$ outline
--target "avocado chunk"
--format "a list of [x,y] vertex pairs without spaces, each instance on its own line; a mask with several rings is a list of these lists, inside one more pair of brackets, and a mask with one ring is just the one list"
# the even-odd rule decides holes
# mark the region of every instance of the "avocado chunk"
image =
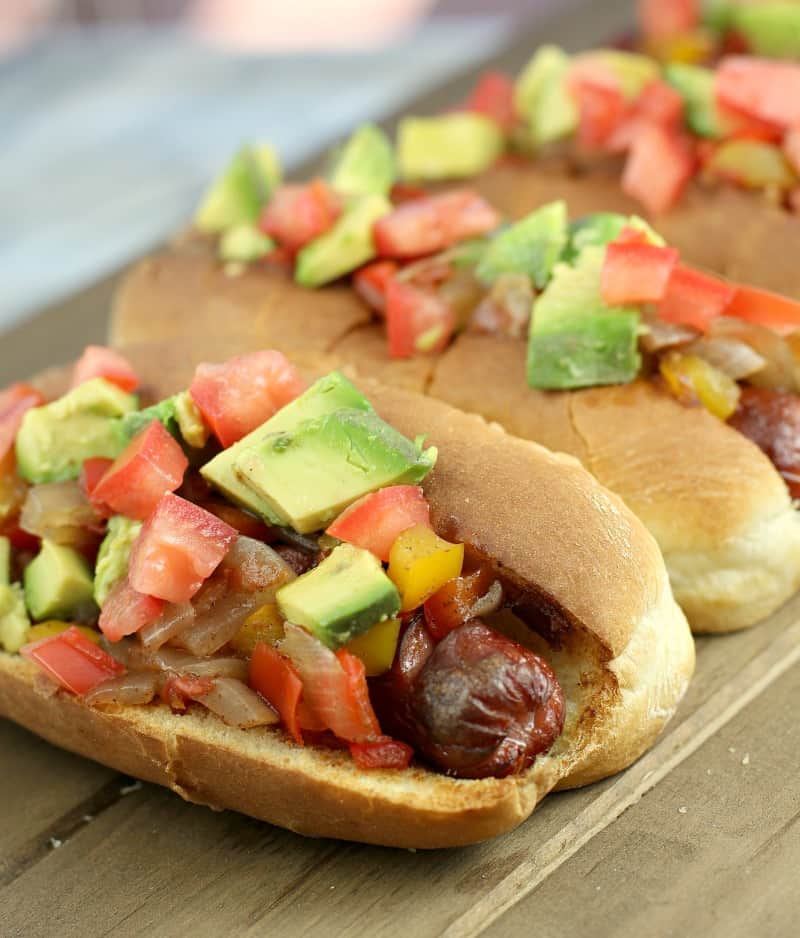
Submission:
[[382,195],[373,194],[360,197],[351,204],[330,230],[319,236],[300,250],[296,258],[295,279],[298,284],[307,287],[316,287],[337,279],[362,265],[374,257],[376,251],[373,236],[373,226],[377,220],[391,211],[391,203]]
[[515,86],[515,102],[517,111],[527,119],[533,143],[537,146],[543,146],[571,136],[577,128],[579,119],[578,108],[567,86],[566,77],[573,59],[555,45],[546,45],[539,48],[517,79]]
[[250,263],[260,259],[275,249],[275,243],[271,238],[260,231],[257,226],[251,223],[241,223],[225,230],[221,236],[218,248],[218,255],[221,260],[227,262]]
[[0,536],[0,586],[9,584],[11,580],[11,547],[10,540],[4,536]]
[[69,547],[57,544],[47,539],[43,539],[40,552],[27,567],[24,574],[24,590],[26,604],[31,616],[35,620],[54,618],[68,619],[83,618],[94,609],[93,594],[93,578],[88,564],[81,554]]
[[100,546],[96,559],[93,592],[94,600],[101,608],[116,582],[127,575],[130,554],[133,544],[142,528],[142,522],[132,520],[117,514],[109,520],[107,532]]
[[349,196],[376,195],[388,195],[396,176],[395,161],[391,141],[381,129],[372,124],[364,124],[350,137],[335,157],[328,178],[330,184],[334,190]]
[[728,135],[731,129],[731,123],[717,108],[715,96],[715,76],[712,70],[704,67],[678,63],[666,65],[664,72],[665,80],[683,97],[686,123],[696,135],[713,139],[719,139]]
[[27,633],[30,626],[30,621],[26,610],[24,593],[21,584],[0,584],[0,645],[7,653],[16,653],[27,642]]
[[538,209],[500,233],[490,242],[476,268],[476,276],[486,284],[490,284],[502,274],[515,273],[528,275],[541,290],[546,284],[567,243],[567,209],[564,201],[555,201]]
[[372,404],[340,372],[333,372],[319,379],[300,396],[279,410],[275,415],[242,439],[217,455],[200,470],[202,476],[211,484],[236,503],[254,512],[273,524],[279,524],[280,520],[269,504],[239,478],[234,470],[234,464],[239,455],[250,447],[256,445],[271,434],[291,430],[303,421],[316,418],[340,409],[349,409],[373,412]]
[[529,334],[527,380],[531,387],[542,389],[563,389],[629,382],[637,376],[641,361],[637,347],[640,317],[637,310],[608,308],[601,298],[601,273],[605,255],[605,247],[591,246],[584,249],[574,268],[562,263],[556,266],[552,281],[534,304],[532,327]]
[[179,432],[176,418],[175,397],[170,397],[141,410],[135,410],[125,415],[121,421],[121,430],[126,440],[130,440],[154,421],[158,419],[173,437],[177,437]]
[[733,6],[730,11],[730,27],[746,39],[748,47],[754,54],[775,58],[797,58],[800,54],[800,6],[795,2],[767,2],[765,3]]
[[205,446],[211,434],[203,420],[199,409],[188,391],[181,391],[172,398],[174,405],[176,422],[178,430],[185,443],[192,448],[200,449]]
[[281,172],[279,160],[273,148],[262,143],[243,147],[234,157],[224,171],[212,184],[204,196],[194,218],[195,227],[206,233],[217,233],[236,225],[256,221],[261,209],[281,180]]
[[397,157],[400,174],[405,179],[417,181],[430,181],[469,178],[489,168],[503,152],[506,143],[503,132],[495,122],[481,114],[470,112],[459,112],[432,117],[407,117],[400,122],[397,135]]
[[638,216],[628,216],[618,213],[601,212],[589,214],[573,221],[569,227],[569,242],[562,259],[572,264],[585,248],[592,246],[606,246],[617,239],[625,228],[631,228],[643,232],[648,243],[657,246],[665,246],[666,242],[646,221]]
[[424,451],[382,420],[376,413],[356,410],[339,410],[314,419],[305,421],[291,430],[269,434],[261,442],[244,450],[237,456],[234,467],[239,477],[267,502],[282,524],[289,525],[300,533],[309,533],[323,528],[350,504],[360,497],[387,485],[419,483],[434,466],[437,450],[432,447]]
[[84,460],[93,457],[116,458],[124,448],[129,439],[122,430],[122,417],[136,409],[137,399],[102,378],[94,378],[82,384],[54,402],[29,410],[24,416],[16,441],[16,453],[19,474],[30,483],[38,484],[77,478]]
[[660,78],[660,66],[655,60],[642,54],[613,49],[599,49],[577,55],[573,60],[574,65],[579,66],[585,64],[603,66],[615,79],[624,96],[630,101],[636,100],[647,85]]
[[396,615],[400,608],[400,597],[397,589],[387,575],[378,559],[369,551],[347,544],[341,544],[315,568],[279,589],[276,595],[278,605],[285,618],[292,623],[304,626],[329,648],[337,649],[375,625]]

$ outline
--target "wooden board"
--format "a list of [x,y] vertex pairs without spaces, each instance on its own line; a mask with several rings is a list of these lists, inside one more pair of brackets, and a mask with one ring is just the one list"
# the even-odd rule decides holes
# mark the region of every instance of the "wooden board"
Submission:
[[[697,675],[681,710],[655,748],[626,773],[585,790],[550,796],[525,826],[491,843],[463,850],[415,853],[305,839],[231,813],[214,813],[152,786],[134,786],[117,774],[52,748],[16,727],[0,722],[0,933],[4,936],[137,936],[304,935],[459,936],[492,935],[690,936],[735,938],[790,935],[800,910],[795,877],[800,855],[800,791],[797,778],[800,731],[793,706],[800,696],[800,596],[761,626],[746,633],[699,641]],[[75,355],[87,341],[102,341],[113,276],[4,336],[0,385]],[[579,48],[625,23],[630,0],[614,0],[559,19],[533,37],[525,36],[497,64],[516,69],[538,40],[546,39]],[[462,97],[473,71],[412,106],[432,111]]]

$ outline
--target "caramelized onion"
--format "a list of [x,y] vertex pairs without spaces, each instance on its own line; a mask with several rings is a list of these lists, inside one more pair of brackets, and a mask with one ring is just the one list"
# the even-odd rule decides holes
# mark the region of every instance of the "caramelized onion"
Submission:
[[197,658],[178,649],[166,647],[151,651],[142,647],[138,641],[129,639],[113,643],[103,639],[101,644],[118,661],[130,670],[137,671],[164,672],[174,674],[189,674],[205,677],[228,677],[245,679],[247,675],[247,663],[240,658],[228,657]]
[[82,547],[95,539],[100,530],[99,519],[77,481],[69,480],[32,486],[27,492],[20,517],[20,526],[27,532],[63,545]]
[[798,381],[796,361],[789,345],[784,338],[768,328],[734,318],[722,316],[714,321],[709,332],[709,338],[723,338],[734,339],[748,345],[766,361],[764,367],[747,379],[750,384],[772,390],[797,392],[800,388]]
[[639,340],[640,345],[645,352],[655,354],[669,349],[673,349],[689,343],[698,338],[699,332],[690,326],[666,322],[660,319],[653,317],[646,320],[645,324],[647,331],[642,333]]
[[245,728],[278,723],[279,718],[276,712],[250,688],[240,680],[225,677],[215,680],[211,690],[194,698],[230,725]]
[[519,338],[526,334],[529,324],[533,305],[534,293],[530,278],[524,275],[514,274],[502,274],[494,283],[490,291],[475,308],[470,323],[470,331]]
[[752,378],[764,369],[767,363],[764,357],[750,345],[734,338],[718,336],[710,338],[701,338],[686,347],[686,353],[699,356],[736,381]]
[[130,672],[119,677],[105,681],[92,689],[84,698],[85,702],[92,706],[115,705],[141,705],[149,703],[157,693],[158,675],[152,672]]
[[503,589],[499,580],[495,580],[485,594],[475,602],[470,611],[471,618],[484,618],[493,614],[500,609],[503,599]]
[[205,612],[197,615],[193,625],[182,633],[175,639],[176,643],[197,657],[205,657],[214,653],[224,646],[235,636],[250,614],[271,600],[274,595],[274,590],[255,593],[236,592],[222,597]]
[[179,604],[168,604],[160,616],[153,622],[141,629],[138,634],[141,642],[145,649],[155,650],[193,625],[195,618],[194,609],[190,603],[181,603]]

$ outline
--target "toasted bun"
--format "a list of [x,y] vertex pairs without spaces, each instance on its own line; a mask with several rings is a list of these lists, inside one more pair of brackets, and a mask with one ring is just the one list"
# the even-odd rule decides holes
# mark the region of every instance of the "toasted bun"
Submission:
[[[402,772],[367,772],[357,769],[347,755],[295,745],[277,730],[235,730],[203,711],[177,717],[162,705],[97,711],[64,693],[38,694],[35,667],[19,658],[0,655],[0,712],[59,745],[136,776],[168,786],[190,800],[233,809],[313,836],[331,836],[397,846],[426,848],[473,843],[512,828],[526,818],[549,789],[587,783],[624,768],[650,745],[683,696],[694,666],[694,648],[686,621],[671,595],[664,566],[654,541],[634,516],[569,456],[558,456],[433,399],[367,382],[360,382],[380,413],[404,433],[414,435],[424,429],[440,451],[438,465],[424,484],[436,528],[492,560],[525,606],[535,608],[535,633],[515,618],[508,627],[547,657],[557,672],[568,703],[565,730],[552,749],[521,776],[477,781],[455,780],[419,767]],[[159,395],[184,387],[194,367],[190,340],[182,345],[148,346],[131,355],[132,362]],[[63,377],[51,372],[41,382],[51,394],[63,388]]]
[[[395,362],[388,358],[383,328],[373,322],[351,326],[365,310],[352,291],[347,298],[336,288],[324,343],[318,343],[310,328],[306,352],[328,351],[334,364],[351,363],[361,373],[401,387],[422,391],[501,423],[509,432],[576,456],[607,486],[620,495],[653,533],[665,557],[675,594],[697,632],[725,632],[747,627],[769,615],[800,586],[800,517],[793,509],[785,484],[762,452],[741,435],[699,409],[688,409],[645,384],[562,393],[532,391],[525,382],[525,344],[491,337],[459,336],[444,355]],[[276,270],[253,268],[232,284],[214,261],[208,244],[192,238],[134,269],[116,301],[111,336],[123,348],[145,332],[156,338],[181,335],[180,343],[191,342],[194,357],[217,359],[277,341],[288,309],[301,320],[321,304],[328,309],[327,290],[304,292]],[[234,290],[242,291],[239,301],[227,303],[224,320],[210,316],[203,320],[207,333],[194,327],[195,312],[218,293],[227,296]],[[565,193],[584,212],[602,209],[606,195],[591,188],[581,201],[572,188],[589,184],[582,178],[570,180]],[[554,198],[553,178],[529,172],[519,180],[524,199],[528,188],[545,200]],[[507,167],[483,178],[510,186],[521,170]],[[262,293],[273,305],[274,321],[263,313]],[[612,208],[632,212],[634,205],[610,203]],[[733,198],[732,190],[720,190],[719,198]],[[338,332],[340,338],[331,344],[327,338]]]

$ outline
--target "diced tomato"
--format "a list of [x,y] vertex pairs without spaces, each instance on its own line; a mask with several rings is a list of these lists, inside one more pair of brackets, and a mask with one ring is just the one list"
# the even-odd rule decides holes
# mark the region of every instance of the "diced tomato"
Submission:
[[665,321],[693,326],[703,332],[709,329],[712,322],[726,311],[734,296],[736,289],[734,285],[679,264],[673,270],[668,283],[666,293],[657,308],[657,315]]
[[315,637],[300,627],[287,622],[286,636],[281,644],[281,652],[290,658],[302,680],[304,701],[317,717],[340,739],[358,742],[373,739],[382,734],[370,702],[363,663],[353,655],[341,650],[336,654]]
[[637,116],[643,120],[660,125],[668,129],[675,129],[682,125],[684,110],[684,99],[673,87],[663,80],[658,79],[651,82],[644,88],[636,102],[635,109]]
[[764,326],[782,334],[787,334],[800,328],[800,302],[772,292],[752,287],[739,285],[735,288],[735,292],[729,305],[725,311],[727,315]]
[[400,533],[417,524],[430,525],[429,506],[420,487],[408,485],[397,485],[387,487],[362,497],[346,509],[327,530],[328,535],[371,551],[383,562],[388,562],[391,548]]
[[103,604],[98,624],[101,631],[110,641],[115,642],[126,636],[134,634],[158,618],[163,610],[163,600],[138,592],[131,587],[127,578],[119,581],[113,588]]
[[113,349],[101,346],[89,345],[75,365],[73,371],[71,386],[73,388],[91,379],[100,377],[104,378],[127,392],[135,390],[140,384],[139,378],[130,363],[119,353]]
[[4,459],[6,455],[13,448],[15,440],[25,414],[31,408],[39,406],[45,403],[43,395],[36,389],[24,383],[16,383],[0,391],[0,462]]
[[100,683],[124,673],[125,668],[109,654],[84,636],[77,627],[73,626],[65,631],[25,646],[19,651],[22,655],[35,663],[65,689],[82,697]]
[[677,37],[696,28],[700,21],[700,0],[639,0],[638,7],[639,20],[641,31],[646,38],[652,40],[662,40]]
[[626,226],[619,234],[615,242],[617,245],[634,244],[648,244],[647,234],[642,229],[631,226]]
[[800,123],[800,64],[743,56],[731,56],[722,60],[716,71],[715,90],[717,99],[720,104],[757,119],[771,123],[787,129]]
[[438,353],[446,347],[455,329],[455,314],[446,302],[434,292],[394,278],[388,283],[386,319],[389,353],[392,358],[406,358],[422,353]]
[[424,187],[414,184],[402,182],[397,182],[393,184],[390,193],[390,200],[394,205],[398,205],[415,200],[428,197],[429,193]]
[[160,696],[173,710],[182,711],[186,710],[187,701],[199,698],[210,692],[214,687],[214,682],[211,678],[188,675],[172,675],[164,683],[160,690]]
[[136,591],[175,603],[188,602],[225,556],[238,535],[234,529],[209,512],[171,493],[163,496],[145,524],[134,545],[130,560],[130,584]]
[[373,231],[376,247],[379,255],[392,258],[410,258],[431,254],[444,249],[460,241],[479,236],[495,229],[500,223],[500,215],[480,196],[470,189],[458,189],[404,203],[376,222]]
[[135,436],[94,487],[91,498],[93,504],[107,505],[115,512],[135,519],[146,520],[165,493],[174,491],[180,487],[189,462],[179,444],[158,420],[154,420]]
[[353,760],[359,768],[367,770],[376,769],[404,769],[408,767],[413,756],[413,748],[409,745],[386,736],[382,736],[378,739],[359,743],[350,743],[349,747]]
[[283,246],[296,251],[331,228],[341,211],[339,200],[324,180],[316,179],[305,185],[292,184],[282,185],[273,194],[260,217],[259,226],[262,231],[274,238]]
[[788,130],[783,140],[783,150],[790,164],[796,173],[800,174],[800,123]]
[[450,632],[464,624],[471,616],[476,603],[485,595],[492,585],[494,577],[489,567],[482,567],[477,570],[454,578],[448,581],[435,593],[425,601],[423,608],[428,631],[436,642],[441,641]]
[[624,192],[640,201],[650,213],[657,214],[666,212],[677,202],[690,179],[694,170],[695,162],[688,147],[682,138],[658,125],[648,124],[640,130],[632,144],[625,166],[622,179],[622,188]]
[[302,680],[290,660],[268,644],[259,641],[255,648],[250,662],[249,679],[250,686],[269,702],[279,714],[286,729],[298,745],[303,745],[303,738],[297,712],[303,688]]
[[464,109],[482,114],[495,122],[504,130],[508,131],[514,126],[517,120],[517,116],[514,100],[514,81],[507,75],[499,71],[488,70],[479,79],[466,102]]
[[601,291],[604,302],[610,306],[657,302],[663,299],[670,276],[679,259],[679,253],[677,249],[649,244],[629,243],[612,243],[608,245],[602,273]]
[[579,112],[578,143],[589,149],[602,147],[625,119],[628,114],[628,106],[620,86],[613,78],[609,80],[604,72],[593,67],[589,71],[587,67],[581,65],[571,76],[569,82],[570,90],[577,103]]
[[367,304],[370,308],[381,316],[385,316],[386,306],[386,292],[389,281],[398,270],[398,264],[393,261],[385,260],[371,263],[363,267],[353,275],[353,285],[356,292]]
[[231,358],[223,364],[199,364],[189,389],[192,398],[223,447],[228,447],[259,426],[305,390],[306,384],[297,370],[282,353],[274,350],[265,350]]
[[101,457],[93,457],[85,460],[82,466],[79,481],[82,488],[86,495],[90,498],[97,484],[106,472],[114,463],[113,459]]

